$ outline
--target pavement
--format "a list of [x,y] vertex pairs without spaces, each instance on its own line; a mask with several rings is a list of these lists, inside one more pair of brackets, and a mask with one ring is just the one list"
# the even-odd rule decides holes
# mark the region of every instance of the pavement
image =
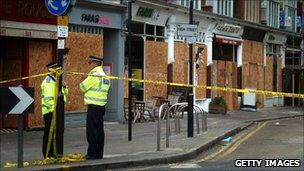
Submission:
[[[0,152],[1,170],[87,170],[89,169],[100,170],[131,167],[138,166],[143,166],[155,164],[164,164],[182,161],[194,158],[204,151],[220,141],[224,138],[233,135],[246,128],[255,122],[304,116],[303,108],[276,107],[259,110],[258,112],[230,111],[227,115],[213,114],[208,114],[207,122],[208,124],[208,130],[205,132],[200,131],[198,135],[194,124],[194,137],[187,139],[187,117],[181,118],[181,134],[175,134],[173,119],[171,122],[171,131],[169,148],[165,148],[165,121],[161,121],[161,151],[156,151],[156,126],[157,122],[151,122],[137,123],[133,124],[133,132],[132,141],[128,141],[128,125],[114,122],[105,122],[105,134],[106,132],[104,159],[69,163],[38,166],[31,166],[19,169],[15,168],[11,169],[2,168],[6,162],[17,162],[17,132],[1,133]],[[64,154],[80,153],[86,155],[87,145],[85,131],[85,126],[86,114],[70,114],[65,117],[66,127],[64,137]],[[41,150],[43,131],[24,131],[24,161],[31,161],[43,158]]]

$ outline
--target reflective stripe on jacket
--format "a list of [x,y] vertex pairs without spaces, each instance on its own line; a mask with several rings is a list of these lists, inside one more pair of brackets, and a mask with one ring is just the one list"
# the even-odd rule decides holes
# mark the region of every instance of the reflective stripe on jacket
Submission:
[[[43,115],[48,113],[50,112],[54,112],[55,108],[55,96],[56,80],[53,76],[49,75],[44,79],[44,80],[41,85],[41,101],[42,113]],[[64,101],[66,102],[66,97],[68,93],[68,89],[64,87],[62,92],[64,97]]]
[[[100,106],[105,106],[107,102],[108,91],[110,87],[110,80],[106,78],[99,77],[93,76],[89,76],[80,84],[80,88],[84,93],[84,100],[85,104],[92,104]],[[100,76],[106,76],[101,66],[98,66],[91,70],[89,74]]]

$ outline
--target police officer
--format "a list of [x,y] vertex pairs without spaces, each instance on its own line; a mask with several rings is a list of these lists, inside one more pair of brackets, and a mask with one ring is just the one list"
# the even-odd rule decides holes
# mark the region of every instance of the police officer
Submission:
[[[45,126],[44,130],[43,141],[42,151],[45,158],[50,157],[56,157],[55,155],[53,145],[54,147],[53,141],[51,141],[50,149],[49,150],[48,156],[46,156],[47,146],[49,138],[49,133],[51,125],[53,114],[55,110],[55,90],[57,89],[56,84],[56,78],[54,73],[50,74],[48,74],[44,80],[41,85],[41,100],[42,112],[44,119]],[[55,68],[59,67],[57,62],[53,62],[45,66],[48,68],[49,72],[51,68]],[[63,86],[63,88],[62,92],[64,97],[64,101],[66,101],[66,97],[68,93],[67,87]]]
[[84,94],[84,101],[87,106],[87,116],[86,129],[86,133],[88,144],[88,148],[87,152],[86,159],[103,159],[104,143],[104,128],[103,117],[105,113],[105,105],[107,104],[108,92],[110,87],[110,83],[109,79],[101,77],[91,76],[90,75],[106,76],[105,72],[104,72],[102,67],[103,59],[93,56],[89,56],[89,64],[93,69],[88,73],[91,74],[80,84],[80,88]]

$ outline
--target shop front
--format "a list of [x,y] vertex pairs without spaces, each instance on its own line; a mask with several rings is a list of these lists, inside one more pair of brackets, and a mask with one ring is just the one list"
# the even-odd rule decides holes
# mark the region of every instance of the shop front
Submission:
[[[136,2],[132,4],[132,24],[133,40],[132,45],[136,47],[136,50],[132,52],[133,60],[133,71],[132,75],[137,75],[138,78],[150,80],[167,81],[176,83],[189,84],[189,51],[186,38],[177,34],[177,24],[189,23],[189,17],[185,9],[177,9],[167,4],[166,6],[149,2],[136,1]],[[203,20],[202,15],[194,14],[194,19],[198,27],[198,35],[194,41],[193,56],[195,59],[198,55],[198,51],[204,49],[204,53],[200,55],[199,60],[195,61],[193,78],[195,78],[197,84],[206,85],[206,78],[204,74],[206,73],[206,49],[203,38],[206,24]],[[186,96],[187,88],[167,86],[165,85],[140,84],[133,87],[134,97],[140,100],[146,100],[153,97],[166,98],[171,94],[184,92],[182,96]],[[205,89],[196,91],[197,98],[201,98],[205,97]],[[140,75],[135,73],[143,73]],[[126,93],[124,97],[128,97]]]
[[[242,59],[243,53],[243,41],[242,37],[243,31],[243,27],[241,26],[228,23],[219,22],[215,22],[213,26],[209,28],[208,32],[206,34],[206,38],[207,50],[212,49],[212,51],[207,51],[207,62],[208,66],[207,73],[207,85],[210,86],[231,87],[234,88],[241,88],[242,68],[243,63]],[[223,96],[227,102],[229,110],[238,109],[239,105],[239,98],[237,93],[227,92],[207,91],[207,97],[213,98],[219,96]]]
[[[264,58],[265,66],[265,81],[265,90],[276,92],[280,92],[283,90],[282,87],[283,80],[282,77],[283,73],[282,72],[285,67],[285,46],[287,38],[285,35],[268,32],[267,32],[264,39],[264,48],[265,54]],[[266,107],[283,106],[284,104],[284,99],[283,97],[273,96],[266,96],[264,102],[264,106]]]
[[[303,69],[304,71],[303,62],[302,54],[303,56],[303,51],[301,47],[301,42],[303,42],[302,38],[300,37],[292,36],[288,36],[287,39],[285,53],[285,67],[283,71],[283,90],[284,92],[293,93],[303,94],[304,89],[303,88]],[[284,105],[287,106],[301,106],[302,103],[300,99],[296,98],[292,98],[286,97],[284,99]]]
[[[70,51],[65,68],[66,71],[75,71],[84,73],[88,73],[90,70],[88,63],[88,58],[90,55],[102,57],[104,60],[104,69],[107,74],[110,75],[122,77],[124,72],[124,57],[125,37],[124,24],[125,20],[124,16],[126,12],[126,6],[118,4],[113,4],[100,2],[86,1],[77,1],[75,5],[69,14],[69,35],[66,46],[71,49]],[[123,93],[124,81],[111,80],[111,85],[105,118],[111,121],[116,121],[123,122]],[[68,112],[85,110],[83,99],[83,95],[77,85],[83,80],[83,77],[75,75],[68,75],[64,78],[69,88],[70,96],[66,109]]]
[[[0,80],[5,80],[38,74],[46,72],[45,65],[53,61],[56,57],[57,22],[57,18],[48,13],[44,5],[44,2],[40,0],[29,0],[25,1],[11,0],[1,0],[0,5]],[[43,123],[43,119],[41,115],[40,100],[40,90],[39,88],[41,83],[44,78],[38,78],[11,82],[0,85],[1,87],[16,86],[35,87],[35,112],[33,113],[24,115],[24,128],[30,128],[41,126]],[[0,115],[0,128],[16,128],[16,116]]]

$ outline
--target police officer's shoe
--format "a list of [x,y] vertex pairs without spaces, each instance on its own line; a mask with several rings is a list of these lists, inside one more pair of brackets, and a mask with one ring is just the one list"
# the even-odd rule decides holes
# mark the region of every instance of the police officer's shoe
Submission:
[[100,159],[99,158],[98,156],[93,156],[87,155],[84,157],[88,160]]

